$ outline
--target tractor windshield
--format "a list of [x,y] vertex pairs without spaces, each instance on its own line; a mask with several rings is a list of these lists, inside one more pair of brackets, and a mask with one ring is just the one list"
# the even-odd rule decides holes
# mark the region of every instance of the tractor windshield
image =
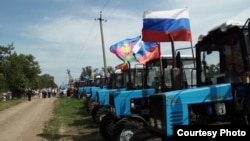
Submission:
[[141,89],[143,86],[143,77],[145,70],[144,68],[137,68],[133,71],[135,71],[134,74],[135,75],[134,78],[135,87],[138,89]]
[[250,64],[249,63],[250,57],[249,36],[247,30],[242,30],[242,28],[236,26],[224,32],[218,30],[210,32],[206,37],[199,42],[198,42],[196,46],[197,50],[196,55],[198,60],[197,65],[198,73],[197,71],[198,76],[198,80],[200,84],[204,84],[206,85],[218,83],[229,82],[233,83],[244,82],[246,74],[249,73]]
[[[173,67],[173,58],[170,56],[162,56],[161,60],[162,62],[162,64],[160,62],[160,60],[155,60],[147,63],[147,68],[148,74],[147,81],[147,85],[153,88],[160,89],[159,87],[162,87],[162,90],[165,91],[172,89],[173,85],[173,83],[171,79],[171,71]],[[188,87],[195,86],[196,84],[196,76],[191,74],[196,74],[194,67],[194,63],[195,61],[193,57],[191,56],[183,56],[181,57],[181,61],[183,72],[183,79]],[[161,72],[161,64],[163,69],[162,71],[162,75]]]

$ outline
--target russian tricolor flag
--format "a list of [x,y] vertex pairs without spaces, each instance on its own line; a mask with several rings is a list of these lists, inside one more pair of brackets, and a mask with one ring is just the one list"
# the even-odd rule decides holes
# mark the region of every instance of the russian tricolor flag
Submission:
[[169,34],[173,37],[174,41],[190,41],[192,40],[191,35],[191,30],[190,26],[188,9],[187,8],[183,8],[181,9],[177,9],[166,11],[144,12],[143,24],[142,35],[142,40],[148,42],[170,42]]
[[135,45],[133,49],[133,52],[135,57],[137,61],[138,62],[142,64],[144,64],[148,62],[149,61],[160,58],[160,42],[145,42],[141,40],[139,40]]

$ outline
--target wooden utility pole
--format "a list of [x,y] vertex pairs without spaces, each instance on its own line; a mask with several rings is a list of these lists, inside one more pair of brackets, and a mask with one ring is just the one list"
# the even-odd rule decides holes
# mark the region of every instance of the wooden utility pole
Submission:
[[102,21],[107,21],[103,19],[102,18],[102,11],[100,11],[100,17],[94,20],[98,20],[100,24],[101,39],[102,45],[103,58],[104,66],[104,70],[105,80],[107,80],[107,68],[106,59],[105,50],[104,39],[103,34]]
[[74,87],[74,80],[70,73],[70,71],[71,70],[67,69],[67,73],[69,78],[68,85],[69,83],[71,89],[72,88]]

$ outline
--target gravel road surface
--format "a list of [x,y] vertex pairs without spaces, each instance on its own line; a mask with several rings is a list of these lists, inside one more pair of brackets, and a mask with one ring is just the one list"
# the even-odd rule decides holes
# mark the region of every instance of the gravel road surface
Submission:
[[55,104],[55,100],[58,99],[54,97],[50,98],[39,99],[38,97],[33,97],[31,101],[26,101],[18,105],[5,110],[0,112],[0,141],[48,141],[48,140],[39,136],[43,133],[44,123],[49,120],[52,116],[53,109]]

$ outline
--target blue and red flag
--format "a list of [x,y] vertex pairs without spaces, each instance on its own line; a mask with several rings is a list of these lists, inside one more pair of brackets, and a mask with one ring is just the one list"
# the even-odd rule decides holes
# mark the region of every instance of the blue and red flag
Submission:
[[151,60],[152,60],[160,58],[160,43],[158,42],[145,42],[141,40],[134,46],[133,51],[134,55],[137,61],[138,62],[142,64],[144,64]]
[[137,43],[141,38],[141,36],[137,36],[139,37],[125,39],[125,40],[120,41],[116,43],[111,46],[110,47],[110,52],[114,53],[118,58],[125,62],[135,62],[136,60],[134,56],[133,57],[133,53],[132,51],[135,44],[137,44]]
[[127,63],[122,63],[120,64],[116,66],[115,65],[115,69],[116,69],[119,70],[117,69],[124,70],[128,70],[129,68],[129,64]]
[[144,14],[143,22],[142,35],[142,40],[148,42],[170,42],[169,34],[173,37],[174,41],[191,41],[191,30],[190,26],[188,9],[187,8],[184,8],[180,9],[175,9],[167,11],[157,11],[153,12],[145,11]]

